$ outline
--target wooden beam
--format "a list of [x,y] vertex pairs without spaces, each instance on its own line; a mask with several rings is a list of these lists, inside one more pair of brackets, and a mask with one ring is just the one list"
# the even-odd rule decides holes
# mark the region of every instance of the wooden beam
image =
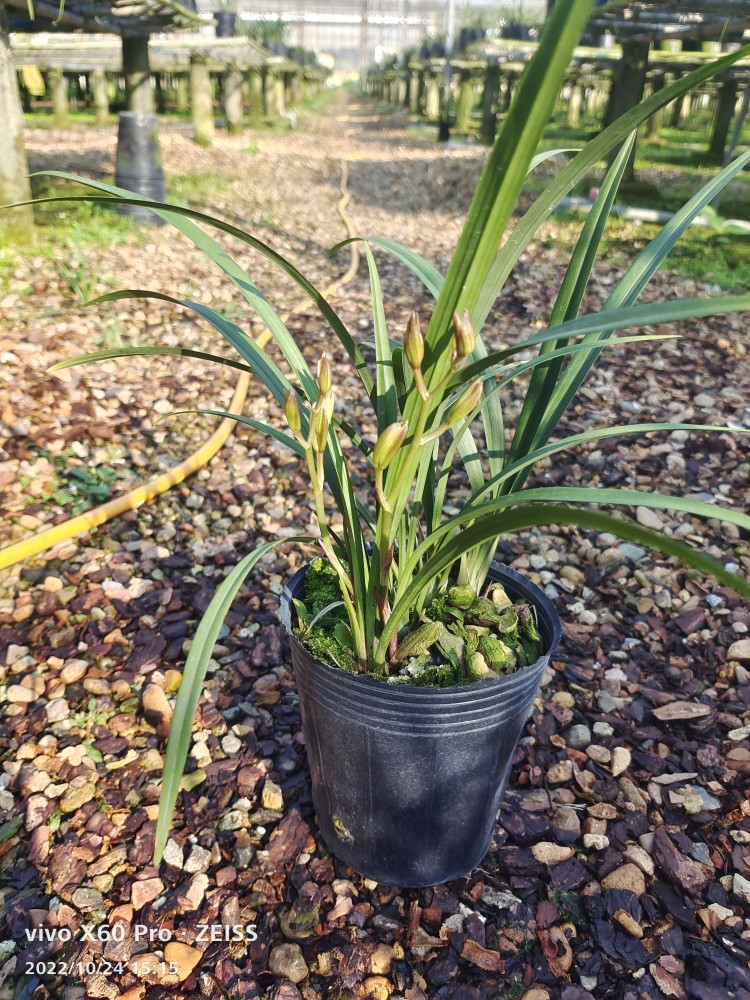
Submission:
[[[34,1],[34,15],[57,24],[61,24],[94,32],[102,32],[101,24],[67,10],[63,7],[61,14],[60,5]],[[5,7],[25,11],[28,16],[28,0],[4,0]]]

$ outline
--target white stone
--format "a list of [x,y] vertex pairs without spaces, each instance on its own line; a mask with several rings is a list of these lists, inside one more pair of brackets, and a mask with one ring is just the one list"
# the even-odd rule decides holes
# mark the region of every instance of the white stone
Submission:
[[631,754],[629,750],[623,747],[617,747],[613,749],[612,762],[612,774],[616,777],[623,773],[630,766],[631,760]]
[[174,839],[170,838],[165,846],[163,854],[163,860],[169,865],[177,869],[182,869],[184,862],[184,854],[183,850]]
[[188,858],[184,865],[184,870],[189,873],[202,873],[207,871],[210,864],[211,852],[203,848],[198,845],[194,845]]

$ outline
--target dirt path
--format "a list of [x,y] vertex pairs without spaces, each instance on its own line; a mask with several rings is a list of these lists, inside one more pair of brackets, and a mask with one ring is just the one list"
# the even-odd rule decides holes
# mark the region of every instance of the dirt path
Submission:
[[[165,732],[190,637],[219,580],[257,541],[310,528],[307,482],[295,459],[244,428],[190,485],[0,577],[1,823],[0,955],[11,956],[0,977],[32,971],[22,996],[79,998],[78,961],[88,996],[254,998],[371,997],[558,1000],[750,997],[745,916],[749,912],[750,612],[731,592],[609,536],[554,530],[506,542],[501,553],[557,600],[566,636],[527,727],[494,844],[480,870],[448,886],[412,892],[365,882],[328,856],[314,822],[288,649],[276,615],[282,583],[303,557],[293,550],[273,557],[240,595],[217,645],[194,733],[190,767],[195,789],[180,802],[170,853],[158,872],[151,863]],[[93,245],[19,255],[0,305],[0,479],[3,543],[65,518],[67,510],[182,458],[213,426],[210,417],[172,417],[173,410],[224,406],[234,381],[216,366],[164,358],[109,362],[52,379],[48,365],[113,339],[221,350],[213,334],[179,306],[130,300],[110,309],[67,312],[84,283],[87,297],[118,287],[152,288],[219,306],[246,329],[253,325],[244,302],[180,236],[166,227]],[[394,237],[445,268],[485,154],[479,149],[441,150],[399,117],[379,118],[369,105],[344,94],[323,115],[303,117],[297,132],[221,137],[205,151],[179,131],[162,131],[166,171],[186,197],[250,228],[324,284],[346,266],[325,253],[343,235],[335,209],[342,157],[350,161],[351,212],[362,233]],[[580,395],[563,429],[662,419],[750,425],[745,320],[696,323],[691,339],[614,352]],[[747,452],[734,436],[676,435],[604,441],[537,469],[537,482],[627,486],[711,497],[746,510],[750,497]],[[505,290],[487,330],[490,344],[511,343],[541,326],[563,268],[554,218]],[[107,173],[113,167],[114,129],[30,134],[31,165]],[[665,513],[640,517],[749,571],[750,549],[740,534]],[[411,307],[429,316],[430,302],[413,277],[384,256],[381,271],[393,335],[398,336]],[[335,303],[344,321],[365,338],[371,329],[365,266]],[[282,310],[297,298],[290,282],[229,240],[256,283]],[[330,342],[316,317],[306,312],[289,327],[312,359]],[[624,261],[607,259],[597,270],[586,308],[606,297]],[[645,298],[698,295],[709,290],[666,275],[655,282]],[[207,940],[200,927],[256,926],[241,941]],[[260,419],[279,417],[261,389],[253,388],[247,410]],[[81,927],[122,927],[122,940],[82,940]],[[39,976],[36,962],[74,962],[73,975]],[[342,399],[357,385],[336,353]],[[57,929],[50,940],[30,942],[27,930],[42,923]],[[161,959],[177,962],[181,985],[169,985]],[[505,406],[510,423],[518,409],[520,388],[513,388]],[[344,406],[353,422],[365,419],[353,397]]]

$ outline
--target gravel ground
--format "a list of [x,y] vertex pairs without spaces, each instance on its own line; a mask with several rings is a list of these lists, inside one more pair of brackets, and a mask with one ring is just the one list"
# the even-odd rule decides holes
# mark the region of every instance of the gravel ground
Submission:
[[[171,844],[158,871],[151,863],[164,740],[189,640],[221,577],[259,541],[309,528],[312,510],[298,461],[242,428],[207,469],[155,502],[0,575],[0,749],[4,760],[0,783],[0,957],[0,997],[65,997],[357,998],[555,1000],[750,999],[750,609],[728,589],[612,537],[563,529],[529,533],[503,543],[502,557],[544,587],[560,609],[565,633],[523,737],[494,842],[481,867],[465,878],[433,889],[405,890],[364,880],[329,856],[315,826],[289,650],[276,614],[283,582],[306,556],[293,548],[269,557],[241,592],[214,653],[190,751],[189,795],[180,798]],[[172,411],[228,404],[234,379],[218,366],[167,358],[110,362],[50,377],[47,366],[119,336],[126,343],[166,343],[220,351],[216,338],[186,310],[158,301],[126,301],[111,309],[71,311],[73,277],[92,295],[120,286],[156,289],[219,306],[249,330],[253,322],[241,298],[179,235],[164,227],[99,249],[18,257],[13,291],[0,299],[0,473],[2,545],[65,518],[72,504],[95,499],[94,486],[120,490],[181,458],[208,434],[212,419]],[[445,267],[485,154],[477,148],[440,149],[398,117],[379,118],[370,107],[343,95],[324,115],[303,118],[298,132],[219,137],[213,150],[200,150],[180,131],[163,131],[163,157],[169,175],[218,179],[197,202],[251,228],[324,285],[347,267],[325,251],[343,236],[336,208],[341,158],[350,159],[351,214],[360,233],[394,237]],[[673,420],[750,426],[750,365],[743,317],[693,323],[684,340],[622,348],[605,356],[562,425],[566,434],[609,423]],[[747,452],[737,437],[675,434],[600,442],[537,468],[536,482],[635,487],[713,498],[746,510],[750,493]],[[492,346],[513,342],[541,326],[561,276],[561,224],[552,219],[507,286],[487,331]],[[101,174],[113,168],[114,130],[31,133],[32,169],[53,166]],[[749,541],[727,526],[640,509],[638,519],[750,571]],[[381,274],[394,331],[415,307],[427,318],[430,304],[411,275],[384,257]],[[371,331],[365,266],[335,300],[342,318],[364,337]],[[281,310],[297,302],[293,285],[241,247],[237,256]],[[312,311],[292,318],[290,327],[311,359],[331,343]],[[643,298],[688,297],[713,289],[664,273]],[[602,302],[628,257],[608,257],[596,271],[586,308]],[[253,386],[246,409],[255,417],[279,419],[261,390]],[[342,399],[356,384],[337,353],[335,369]],[[518,413],[520,386],[506,400],[507,419]],[[237,941],[217,928],[255,925]]]

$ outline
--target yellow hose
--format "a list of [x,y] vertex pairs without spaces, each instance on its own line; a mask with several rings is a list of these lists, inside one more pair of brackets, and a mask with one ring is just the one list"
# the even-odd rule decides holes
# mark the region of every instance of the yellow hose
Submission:
[[[0,549],[0,571],[40,553],[61,542],[85,533],[130,510],[134,510],[183,481],[209,462],[227,441],[236,423],[230,416],[221,421],[215,432],[193,453],[175,467],[127,493],[62,523],[44,530],[33,536]],[[348,164],[342,160],[341,197],[336,207],[350,237],[355,235],[354,226],[346,211],[350,198],[347,190]],[[353,242],[350,246],[350,264],[345,274],[325,289],[323,293],[326,299],[355,277],[359,263],[359,251]],[[230,413],[240,415],[245,402],[250,383],[250,375],[243,372],[239,378],[229,408]],[[310,304],[306,297],[282,317],[284,323],[291,315],[304,311]],[[270,332],[265,329],[254,338],[260,347],[264,347],[271,337]]]

